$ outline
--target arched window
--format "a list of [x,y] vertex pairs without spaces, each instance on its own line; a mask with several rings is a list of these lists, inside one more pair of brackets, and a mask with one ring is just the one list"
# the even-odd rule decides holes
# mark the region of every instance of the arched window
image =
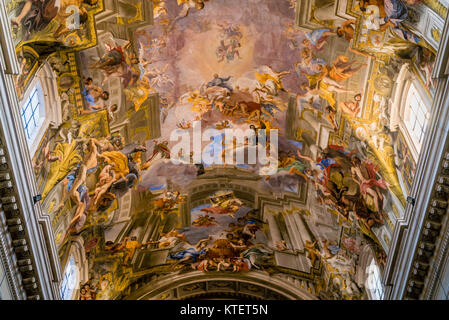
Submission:
[[418,90],[413,82],[410,85],[408,92],[405,106],[403,119],[405,127],[410,138],[419,154],[425,134],[430,114],[429,110],[426,103]]
[[66,266],[64,273],[60,290],[61,300],[72,300],[76,293],[74,289],[78,289],[80,278],[78,266],[77,266],[73,255],[71,255]]
[[372,258],[371,262],[372,263],[368,266],[366,271],[368,275],[365,286],[367,290],[368,295],[371,300],[382,300],[384,295],[384,289],[381,280],[381,275],[380,270],[377,264],[376,263],[374,258]]
[[34,144],[39,131],[45,120],[45,104],[41,85],[39,80],[37,81],[33,88],[29,92],[28,96],[24,99],[21,108],[21,116],[28,144],[30,146]]
[[24,97],[20,102],[20,114],[30,154],[33,157],[38,149],[43,138],[49,127],[57,128],[62,122],[62,115],[61,102],[59,97],[56,79],[57,76],[50,66],[48,62],[44,62],[41,67],[37,72],[25,93]]
[[425,135],[427,131],[430,117],[430,112],[432,101],[429,93],[408,64],[403,64],[396,80],[391,99],[391,110],[389,127],[392,132],[400,131],[412,159],[416,162],[419,156]]

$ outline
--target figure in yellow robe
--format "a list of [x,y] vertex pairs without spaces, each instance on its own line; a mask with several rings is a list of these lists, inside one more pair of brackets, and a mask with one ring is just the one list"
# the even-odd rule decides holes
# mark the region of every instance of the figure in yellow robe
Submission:
[[329,85],[323,81],[322,80],[327,73],[327,70],[324,71],[318,74],[308,75],[309,74],[305,74],[309,81],[309,87],[311,88],[318,87],[319,89],[319,95],[320,97],[328,102],[330,106],[335,107],[336,102],[334,93],[329,90]]
[[120,179],[121,178],[125,178],[128,173],[129,173],[128,160],[127,156],[122,153],[118,151],[107,151],[98,156],[102,158],[108,163],[114,163],[112,170],[115,174],[116,178],[115,179],[116,181]]

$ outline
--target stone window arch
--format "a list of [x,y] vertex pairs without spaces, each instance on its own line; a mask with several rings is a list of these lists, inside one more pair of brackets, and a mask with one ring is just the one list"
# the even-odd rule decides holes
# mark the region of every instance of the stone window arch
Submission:
[[71,246],[69,252],[65,261],[63,265],[64,265],[61,285],[60,288],[61,299],[66,300],[77,300],[79,297],[79,292],[80,286],[88,281],[88,263],[85,255],[84,242],[81,237],[77,237],[72,240]]
[[390,129],[392,132],[399,131],[405,139],[414,160],[417,161],[429,122],[432,101],[424,86],[417,76],[410,70],[409,64],[404,64],[401,68],[396,81],[391,100],[392,104],[391,108]]
[[[25,93],[23,98],[20,102],[20,113],[24,115],[22,121],[28,141],[28,145],[31,156],[37,151],[40,142],[49,126],[58,127],[62,122],[62,115],[60,98],[58,92],[57,77],[47,61],[42,64]],[[35,127],[27,128],[26,124],[29,119],[29,112],[36,112],[37,118],[32,120],[37,122]],[[37,101],[39,104],[39,110],[30,109],[30,107],[35,107]],[[32,132],[27,132],[27,129],[36,129]]]

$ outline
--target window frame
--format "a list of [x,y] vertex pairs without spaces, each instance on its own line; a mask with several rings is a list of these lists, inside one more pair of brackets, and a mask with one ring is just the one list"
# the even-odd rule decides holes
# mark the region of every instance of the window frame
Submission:
[[[373,256],[367,270],[368,274],[368,279],[369,283],[374,284],[374,288],[367,288],[367,293],[370,300],[382,300],[385,296],[385,289],[382,283],[382,276],[381,271],[379,267],[376,262],[374,257]],[[370,277],[374,277],[374,279],[372,278]]]
[[[413,158],[417,162],[429,125],[431,112],[431,108],[432,102],[419,80],[415,77],[411,77],[413,78],[408,80],[403,92],[401,102],[400,119],[399,128],[402,133],[405,140]],[[417,138],[414,134],[409,127],[408,122],[405,118],[408,112],[410,112],[411,97],[410,92],[412,89],[414,94],[422,103],[422,105],[426,110],[425,118],[424,120],[422,136],[420,141],[417,141]],[[419,118],[415,117],[415,125]]]
[[[79,268],[76,262],[76,259],[72,253],[67,261],[62,277],[61,284],[59,289],[60,295],[62,300],[73,300],[76,296],[79,288],[80,276]],[[71,291],[69,297],[65,296],[65,291],[62,290],[66,288]],[[68,283],[71,275],[72,277],[75,273],[75,279],[72,283]],[[68,274],[68,270],[73,270],[75,267],[75,271]]]
[[[30,152],[35,146],[41,137],[42,134],[41,129],[43,128],[46,121],[46,103],[41,83],[39,79],[36,79],[28,89],[26,92],[25,96],[22,100],[20,106],[20,113],[21,121],[23,126],[25,137],[27,141]],[[33,109],[29,117],[26,117],[25,113],[30,105]],[[34,127],[30,133],[28,125],[32,121],[34,121]],[[37,94],[37,106],[33,107],[33,100]],[[39,117],[35,117],[36,111],[38,116]]]

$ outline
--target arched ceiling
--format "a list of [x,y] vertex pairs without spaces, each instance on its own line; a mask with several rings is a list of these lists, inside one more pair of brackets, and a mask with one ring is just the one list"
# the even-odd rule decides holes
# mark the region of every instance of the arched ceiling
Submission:
[[[190,276],[224,278],[231,287],[247,276],[266,293],[250,297],[261,298],[273,291],[288,299],[301,297],[276,291],[282,284],[305,294],[301,298],[340,299],[362,299],[370,296],[366,286],[368,259],[359,260],[359,252],[368,252],[383,269],[395,221],[401,216],[416,164],[410,144],[397,125],[403,115],[400,101],[412,81],[430,105],[434,89],[430,75],[445,12],[415,1],[389,0],[354,1],[350,0],[246,0],[163,0],[143,1],[61,0],[58,8],[52,1],[35,2],[10,0],[7,7],[22,73],[16,77],[17,94],[24,101],[45,60],[52,67],[58,87],[58,114],[40,133],[37,150],[32,156],[37,182],[43,197],[43,205],[51,217],[62,266],[69,261],[74,243],[85,246],[76,263],[84,274],[75,280],[83,285],[73,293],[73,298],[89,299],[140,298],[131,294],[137,288],[152,287],[160,278],[177,279],[184,285]],[[264,128],[278,132],[278,139],[246,138],[226,144],[231,156],[239,149],[248,156],[255,147],[269,146],[269,163],[220,163],[225,154],[221,152],[224,129],[257,131]],[[198,147],[209,152],[215,148],[214,164],[205,160],[190,162],[189,152]],[[181,136],[188,137],[182,163],[174,163]],[[423,31],[422,20],[435,16],[428,34]],[[214,291],[202,290],[191,297],[214,297]],[[167,280],[167,298],[179,289]],[[75,20],[62,14],[72,4]],[[254,279],[264,270],[264,283]],[[216,130],[201,140],[206,129]],[[157,298],[150,290],[140,292]],[[196,136],[198,125],[203,130]]]

